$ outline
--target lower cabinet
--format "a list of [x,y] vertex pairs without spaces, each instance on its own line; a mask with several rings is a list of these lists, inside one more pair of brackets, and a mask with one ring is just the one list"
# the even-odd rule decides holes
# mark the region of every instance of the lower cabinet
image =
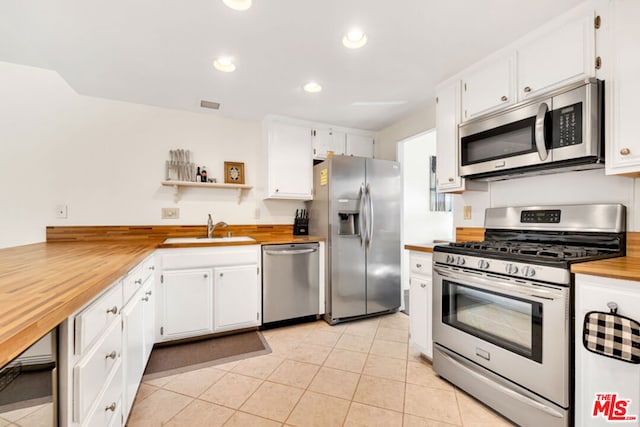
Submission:
[[144,358],[143,334],[144,322],[143,303],[138,292],[132,298],[122,311],[123,353],[123,379],[124,391],[123,395],[125,407],[123,411],[126,419],[130,411],[141,379],[147,362]]
[[214,269],[214,331],[217,332],[261,325],[261,305],[259,271],[256,265],[223,267]]
[[432,257],[431,253],[414,252],[412,251],[410,255],[410,272],[411,270],[410,283],[409,314],[410,320],[410,345],[418,350],[431,360],[432,357],[432,288],[431,267]]
[[156,322],[158,330],[157,341],[168,341],[257,326],[261,325],[261,286],[260,275],[261,253],[259,245],[244,245],[197,248],[163,249],[158,252],[161,275],[157,291],[157,309]]

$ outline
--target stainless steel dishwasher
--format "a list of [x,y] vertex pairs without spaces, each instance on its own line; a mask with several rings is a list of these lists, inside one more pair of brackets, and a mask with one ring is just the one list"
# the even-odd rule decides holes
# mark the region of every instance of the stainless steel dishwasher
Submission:
[[267,323],[293,319],[319,314],[319,243],[300,244],[266,245],[262,247],[263,281],[263,323]]

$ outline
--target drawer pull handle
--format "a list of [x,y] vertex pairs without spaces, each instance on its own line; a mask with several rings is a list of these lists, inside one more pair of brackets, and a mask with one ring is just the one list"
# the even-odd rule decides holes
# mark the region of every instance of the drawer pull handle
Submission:
[[152,291],[147,291],[146,290],[145,295],[152,295]]
[[150,265],[149,270],[155,270],[155,266],[151,266]]
[[142,298],[142,301],[147,302],[149,301],[149,297],[147,296],[146,296]]
[[628,148],[623,148],[620,150],[620,154],[624,156],[629,155],[630,153],[630,149]]
[[106,313],[111,313],[115,315],[117,314],[118,310],[117,306],[113,306],[112,308],[106,310]]
[[136,284],[142,284],[142,279],[138,279],[133,282]]
[[422,283],[421,286],[421,288],[426,288],[426,284]]
[[105,358],[106,359],[116,359],[117,355],[116,351],[112,351],[112,352],[106,355]]
[[504,102],[508,100],[508,97],[503,95],[501,98],[501,102],[502,101]]
[[453,182],[454,180],[454,178],[453,177],[449,177],[448,180],[449,182]]
[[110,411],[115,412],[117,406],[115,402],[114,402],[110,405],[106,407],[105,406],[105,411]]
[[531,90],[531,87],[527,86],[525,87],[524,88],[524,92],[527,93],[531,92],[532,88]]
[[422,264],[418,264],[420,263],[416,264],[417,269],[418,268],[421,268],[422,266]]

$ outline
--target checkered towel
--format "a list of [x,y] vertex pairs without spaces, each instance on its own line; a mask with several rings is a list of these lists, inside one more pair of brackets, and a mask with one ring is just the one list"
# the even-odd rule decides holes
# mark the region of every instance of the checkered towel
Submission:
[[640,324],[632,319],[616,314],[592,311],[585,315],[583,330],[583,344],[587,350],[602,355],[635,364],[640,364]]

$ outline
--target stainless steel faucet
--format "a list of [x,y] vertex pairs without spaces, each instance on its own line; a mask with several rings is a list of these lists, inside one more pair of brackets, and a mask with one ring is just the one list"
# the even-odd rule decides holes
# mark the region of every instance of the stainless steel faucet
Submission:
[[211,214],[208,214],[207,229],[207,236],[208,238],[212,238],[216,228],[220,226],[227,229],[228,225],[226,222],[221,221],[214,224],[212,219]]

